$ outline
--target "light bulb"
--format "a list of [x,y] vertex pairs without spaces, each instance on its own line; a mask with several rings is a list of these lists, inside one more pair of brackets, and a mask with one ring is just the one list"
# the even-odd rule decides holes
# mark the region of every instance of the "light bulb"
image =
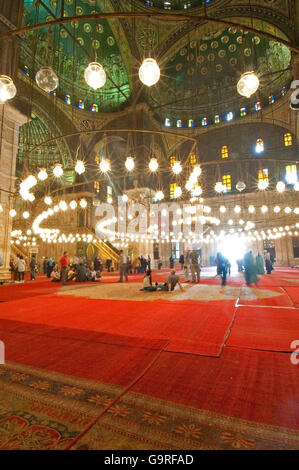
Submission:
[[273,210],[274,210],[275,213],[279,213],[280,211],[280,207],[279,206],[275,206]]
[[293,187],[295,191],[299,191],[299,181],[297,181],[294,185]]
[[12,208],[9,212],[10,217],[15,217],[16,215],[16,211],[13,209]]
[[237,84],[237,90],[240,95],[245,97],[250,98],[250,96],[256,92],[259,86],[259,80],[256,74],[252,71],[250,72],[246,72],[242,74]]
[[251,204],[248,208],[248,210],[250,213],[254,213],[255,211],[255,207],[252,205]]
[[285,189],[285,183],[283,181],[279,181],[276,185],[276,190],[279,192],[283,192]]
[[217,193],[220,193],[224,191],[224,187],[222,183],[220,182],[218,182],[216,183],[214,188]]
[[86,198],[85,200],[84,198],[80,200],[80,204],[81,208],[85,209],[87,207],[87,203]]
[[261,207],[261,212],[264,213],[266,213],[268,211],[268,207],[264,205]]
[[46,196],[44,199],[44,201],[47,205],[51,205],[52,203],[52,198],[50,196]]
[[155,199],[159,201],[163,199],[164,199],[164,193],[161,191],[157,191],[155,195]]
[[48,177],[48,175],[46,169],[40,169],[40,170],[37,176],[38,176],[38,179],[42,181],[46,180]]
[[203,191],[202,190],[201,186],[196,186],[193,192],[193,196],[197,196],[196,197],[201,195]]
[[75,171],[80,175],[84,173],[85,171],[85,166],[83,161],[81,160],[77,160],[75,167]]
[[63,169],[61,164],[56,164],[53,170],[53,172],[54,176],[58,178],[62,176],[63,174]]
[[150,171],[155,172],[158,168],[158,162],[156,158],[151,158],[150,162],[149,163],[149,167]]
[[220,206],[219,210],[220,210],[221,213],[225,213],[226,211],[226,207],[224,206]]
[[24,219],[28,219],[30,216],[29,212],[28,211],[24,211],[23,214],[22,213]]
[[173,164],[172,169],[173,173],[177,174],[181,173],[182,169],[182,167],[179,161],[175,161]]
[[87,84],[95,90],[99,88],[101,88],[105,85],[107,77],[104,69],[102,65],[96,62],[91,62],[85,70],[84,73],[84,78]]
[[128,197],[125,193],[122,197],[122,201],[125,202],[129,201],[128,200]]
[[105,173],[111,170],[110,161],[107,159],[102,159],[99,165],[101,171],[104,173]]
[[284,210],[285,213],[290,214],[292,211],[293,210],[289,207],[286,207]]
[[132,171],[134,169],[135,163],[133,158],[131,157],[127,157],[125,164],[126,168],[128,171]]
[[264,180],[260,180],[258,183],[258,189],[263,190],[267,189],[269,185],[269,182]]
[[234,207],[234,212],[236,213],[240,213],[241,211],[241,207],[237,205]]
[[157,63],[154,59],[150,58],[146,58],[143,62],[139,69],[139,77],[142,83],[148,86],[152,86],[154,85],[159,81],[160,77],[160,69]]
[[202,173],[202,169],[201,169],[200,165],[195,165],[194,169],[193,169],[192,173],[195,177],[199,177],[201,174]]
[[193,188],[194,184],[192,182],[188,181],[187,181],[185,185],[185,188],[189,191],[191,191]]
[[77,202],[74,200],[72,200],[69,205],[72,210],[76,209],[77,205]]
[[180,186],[176,186],[174,190],[174,197],[177,198],[181,197],[182,194],[182,190]]
[[66,211],[67,209],[67,203],[64,201],[60,201],[59,203],[59,207],[62,211]]
[[59,80],[56,74],[50,66],[42,66],[36,74],[35,79],[38,86],[43,90],[48,93],[55,90],[58,86],[59,82]]
[[4,104],[7,101],[13,98],[16,94],[16,88],[11,78],[5,75],[0,75],[0,104]]

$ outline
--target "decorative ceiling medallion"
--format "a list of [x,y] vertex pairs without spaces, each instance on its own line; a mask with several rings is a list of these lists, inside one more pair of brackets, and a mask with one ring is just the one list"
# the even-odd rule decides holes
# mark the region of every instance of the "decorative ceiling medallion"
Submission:
[[97,32],[101,34],[104,32],[104,27],[100,24],[98,24],[97,27]]
[[258,36],[254,36],[252,39],[252,42],[257,45],[260,43],[260,38]]
[[242,36],[238,36],[236,40],[238,44],[242,44],[243,42],[243,37]]
[[219,45],[218,41],[214,41],[211,43],[211,47],[214,49],[218,47]]
[[204,43],[200,45],[200,50],[202,51],[206,51],[208,46],[206,46],[208,45]]
[[188,62],[192,62],[194,59],[194,54],[188,54],[187,59]]
[[226,36],[221,37],[221,42],[225,44],[229,42],[229,37],[225,35]]
[[216,67],[216,72],[218,72],[218,73],[222,71],[222,65],[221,64],[217,64]]
[[251,54],[251,48],[245,48],[244,53],[245,56],[249,57]]
[[208,71],[206,67],[202,67],[201,69],[201,73],[202,75],[206,75]]
[[229,51],[233,53],[234,52],[235,52],[237,48],[235,44],[230,44],[228,48],[229,48]]
[[194,75],[195,69],[193,67],[189,67],[187,71],[187,74],[190,76]]
[[83,27],[84,31],[87,33],[91,32],[91,28],[92,29],[90,24],[89,23],[85,23]]
[[203,55],[199,55],[196,60],[198,62],[196,63],[200,63],[204,62],[205,59]]
[[192,48],[192,49],[196,47],[197,42],[195,41],[191,41],[190,44],[190,48]]
[[176,65],[176,71],[180,71],[182,69],[183,65],[184,64],[180,63]]
[[92,43],[93,48],[98,49],[100,46],[100,42],[97,40],[93,40]]
[[229,61],[230,65],[235,66],[236,66],[237,62],[237,59],[235,58],[231,58]]
[[180,55],[183,56],[185,56],[187,52],[187,49],[186,48],[182,48],[180,51]]
[[218,56],[221,58],[224,58],[226,54],[226,51],[223,49],[222,49],[218,52]]
[[115,43],[115,39],[111,36],[110,35],[107,39],[107,41],[108,45],[112,47]]
[[212,62],[213,61],[215,60],[215,54],[212,53],[208,55],[208,61]]

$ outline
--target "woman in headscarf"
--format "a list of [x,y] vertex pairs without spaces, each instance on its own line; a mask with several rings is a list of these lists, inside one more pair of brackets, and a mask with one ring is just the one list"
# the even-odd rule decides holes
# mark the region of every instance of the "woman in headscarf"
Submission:
[[257,285],[258,280],[257,271],[257,267],[256,262],[253,256],[252,251],[249,251],[244,257],[245,278],[247,286],[248,285],[250,285],[254,283]]
[[256,260],[257,274],[262,275],[266,274],[265,273],[264,268],[264,261],[262,256],[261,256],[259,252],[257,256],[256,255]]

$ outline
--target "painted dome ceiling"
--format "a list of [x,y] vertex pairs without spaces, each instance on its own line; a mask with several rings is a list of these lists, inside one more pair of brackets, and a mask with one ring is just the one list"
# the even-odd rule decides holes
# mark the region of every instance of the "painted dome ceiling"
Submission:
[[[33,76],[41,65],[52,65],[59,77],[60,83],[56,93],[58,97],[64,99],[65,95],[69,95],[72,104],[76,105],[83,99],[86,110],[91,110],[92,104],[97,104],[100,111],[110,112],[116,109],[120,109],[129,98],[131,93],[128,75],[122,58],[118,39],[107,21],[82,21],[76,20],[63,26],[59,25],[53,27],[51,31],[47,28],[26,33],[21,52],[21,66],[26,67],[25,71]],[[34,0],[24,0],[24,24],[27,25],[51,21],[60,16],[61,0],[44,0],[36,10]],[[107,76],[107,81],[104,87],[99,91],[95,92],[86,85],[83,74],[86,66],[96,58],[104,66]],[[100,13],[99,2],[92,0],[64,0],[64,16],[78,16],[91,14],[96,11]]]
[[[181,41],[177,50],[170,55],[163,66],[161,83],[148,94],[149,103],[156,113],[164,118],[177,119],[186,119],[203,117],[210,113],[219,114],[246,106],[252,107],[257,100],[266,101],[272,93],[276,98],[281,94],[282,87],[288,85],[291,78],[289,69],[291,56],[289,49],[285,46],[276,42],[238,30],[234,28],[227,28],[210,35],[205,35],[198,39],[190,40],[189,38]],[[256,70],[260,80],[260,87],[257,93],[249,100],[238,95],[236,88],[237,82],[244,71]]]
[[[33,77],[41,65],[52,65],[59,77],[60,82],[55,94],[60,98],[75,106],[83,106],[86,111],[96,110],[100,112],[111,112],[122,109],[130,102],[133,77],[137,75],[138,64],[150,44],[153,54],[158,57],[161,68],[161,79],[155,87],[145,90],[138,100],[145,99],[159,121],[201,119],[205,116],[221,114],[242,108],[254,109],[254,103],[258,100],[265,104],[272,94],[276,100],[280,95],[282,88],[288,86],[290,81],[290,51],[286,46],[235,28],[221,28],[207,34],[207,29],[197,25],[194,30],[177,36],[170,44],[168,50],[162,52],[165,42],[180,27],[161,21],[148,23],[143,20],[134,22],[134,41],[121,20],[80,20],[80,16],[102,11],[100,6],[105,4],[104,12],[108,5],[98,0],[64,0],[64,16],[77,16],[78,20],[71,22],[26,33],[26,40],[22,42],[20,57],[21,65],[27,75]],[[40,2],[25,0],[24,25],[51,21],[60,16],[61,0],[44,0]],[[103,88],[95,92],[85,83],[83,74],[86,66],[96,58],[103,65],[107,74],[107,82]],[[236,85],[241,73],[248,70],[256,70],[259,76],[261,85],[257,93],[249,100],[238,95],[236,89]],[[202,0],[194,0],[187,2],[180,0],[171,0],[171,9],[176,10],[202,6]],[[140,0],[134,4],[145,9],[149,7],[166,9],[167,2],[156,0],[149,2]],[[217,0],[205,1],[211,5]],[[111,8],[114,3],[108,2]]]

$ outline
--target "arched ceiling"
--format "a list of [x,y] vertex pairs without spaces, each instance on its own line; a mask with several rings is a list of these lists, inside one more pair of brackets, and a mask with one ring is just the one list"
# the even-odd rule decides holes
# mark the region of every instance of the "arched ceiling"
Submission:
[[[80,16],[94,13],[120,11],[147,11],[162,10],[166,13],[172,10],[187,10],[191,13],[212,12],[215,18],[239,15],[244,23],[251,21],[255,28],[258,21],[261,30],[266,24],[269,32],[286,37],[284,33],[291,11],[291,2],[287,0],[256,0],[248,6],[244,0],[230,2],[226,0],[172,0],[168,3],[160,0],[147,1],[141,0],[126,2],[122,0],[59,0],[24,0],[24,25],[51,21],[59,17],[64,4],[64,17],[77,16],[77,21],[25,33],[21,49],[21,67],[27,66],[32,78],[41,65],[52,65],[61,80],[55,95],[63,100],[69,94],[71,104],[78,107],[79,100],[83,100],[85,111],[91,112],[93,104],[97,104],[99,113],[117,111],[136,101],[145,101],[161,124],[167,118],[185,121],[185,128],[189,119],[200,121],[202,117],[211,117],[216,114],[223,115],[230,110],[237,116],[241,107],[247,107],[247,113],[254,109],[254,102],[259,99],[265,105],[272,93],[276,101],[280,96],[282,87],[288,87],[291,77],[289,70],[291,56],[287,47],[277,42],[234,28],[222,27],[206,22],[199,23],[166,21],[143,18],[131,20],[80,20]],[[140,85],[137,79],[139,63],[150,52],[160,61],[162,76],[157,86],[140,91]],[[259,92],[249,100],[239,97],[236,91],[236,85],[241,73],[246,70],[257,70],[261,81]],[[83,74],[88,63],[95,59],[95,52],[97,60],[104,65],[108,78],[105,87],[95,92],[85,83]],[[281,32],[276,25],[280,22],[282,27]],[[259,19],[264,15],[264,20]]]

